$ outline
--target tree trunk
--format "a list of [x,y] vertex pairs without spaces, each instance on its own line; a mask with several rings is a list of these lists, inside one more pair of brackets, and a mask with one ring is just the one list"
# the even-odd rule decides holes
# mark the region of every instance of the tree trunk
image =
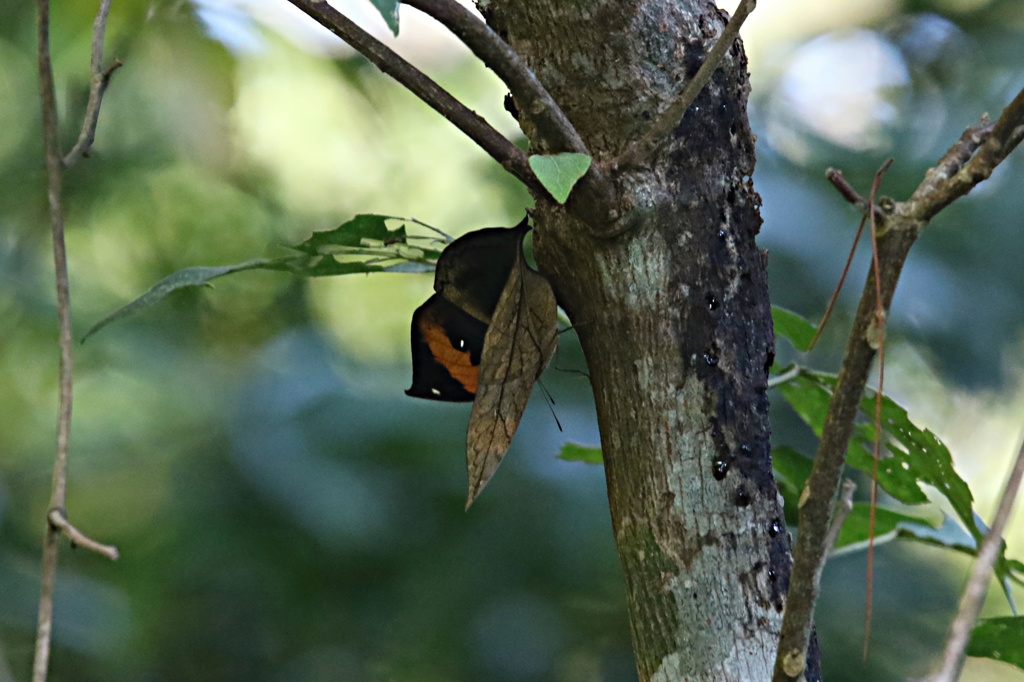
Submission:
[[[767,372],[773,357],[773,338],[766,276],[766,254],[755,245],[761,200],[753,188],[754,140],[745,114],[749,85],[742,45],[737,43],[683,120],[657,150],[637,168],[605,168],[618,193],[618,210],[629,230],[614,239],[601,239],[559,206],[540,202],[535,212],[535,257],[573,323],[586,356],[597,407],[615,539],[625,575],[635,655],[641,680],[771,680],[790,567],[790,544],[770,463]],[[611,159],[646,131],[696,71],[726,22],[712,3],[695,0],[588,0],[492,0],[479,3],[488,21],[522,55],[574,123],[598,163]],[[812,649],[807,678],[819,678],[816,650]]]

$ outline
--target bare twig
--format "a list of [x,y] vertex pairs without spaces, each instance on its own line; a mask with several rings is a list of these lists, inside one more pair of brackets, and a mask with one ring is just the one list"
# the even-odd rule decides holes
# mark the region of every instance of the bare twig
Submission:
[[[50,505],[51,509],[63,508],[66,496],[66,473],[72,402],[72,383],[71,328],[69,308],[69,291],[61,198],[62,184],[62,159],[59,148],[57,115],[54,84],[49,46],[49,0],[37,0],[38,16],[38,72],[41,102],[45,160],[48,182],[48,197],[57,287],[57,300],[60,330],[59,403],[57,430],[57,448],[53,472]],[[52,630],[53,604],[60,532],[48,523],[42,555],[41,586],[32,682],[45,682],[47,676]]]
[[[558,104],[518,54],[496,33],[469,10],[454,0],[406,0],[404,4],[417,8],[440,22],[464,42],[483,63],[494,71],[509,88],[517,103],[522,116],[532,125],[537,133],[530,138],[535,149],[552,152],[575,152],[592,156],[585,143]],[[616,231],[608,225],[616,220],[618,214],[614,209],[613,190],[597,163],[591,163],[585,175],[573,191],[574,200],[569,207],[601,236],[612,236]]]
[[555,101],[518,54],[488,26],[469,10],[454,0],[403,0],[403,4],[416,8],[434,18],[450,30],[472,50],[474,54],[508,86],[522,113],[537,129],[540,142],[554,152],[565,151],[590,154],[575,128]]
[[101,0],[93,26],[90,67],[90,90],[82,126],[78,139],[73,147],[63,158],[62,162],[65,167],[70,167],[89,151],[93,143],[103,96],[114,72],[123,65],[116,59],[107,69],[103,68],[103,50],[105,30],[112,0]]
[[717,41],[692,79],[687,83],[677,99],[666,109],[642,137],[630,144],[614,163],[621,167],[635,165],[643,162],[682,120],[686,112],[719,67],[728,49],[732,47],[745,20],[756,7],[756,0],[742,0]]
[[831,316],[832,312],[844,285],[853,259],[856,253],[856,249],[863,232],[867,219],[867,208],[861,218],[845,264],[842,273],[812,338],[808,346],[808,350],[813,349],[820,338]]
[[[841,170],[830,168],[825,173],[827,179],[847,201],[859,208],[867,216],[869,202],[859,195],[846,179]],[[884,212],[881,207],[875,205],[873,210],[878,217],[884,217]]]
[[478,115],[464,105],[431,79],[328,4],[319,0],[288,0],[295,6],[347,43],[443,116],[464,133],[515,177],[525,184],[536,197],[547,197],[548,193],[538,181],[529,166],[527,155]]
[[64,512],[59,509],[52,509],[47,517],[52,527],[65,535],[74,546],[78,546],[101,555],[113,561],[119,558],[119,550],[115,546],[100,543],[87,536],[69,522]]
[[[70,309],[70,297],[67,258],[64,236],[64,219],[61,205],[63,160],[60,150],[57,109],[49,39],[49,0],[37,0],[38,79],[39,83],[48,199],[53,246],[59,325],[60,360],[59,365],[59,399],[56,446],[47,528],[44,539],[41,563],[41,584],[32,682],[46,682],[52,634],[53,603],[60,536],[66,529],[53,524],[54,512],[66,521],[64,514],[67,483],[67,464],[72,412],[72,352],[73,342]],[[100,7],[104,23],[107,14]]]
[[922,227],[943,208],[987,177],[1024,136],[1024,94],[1023,90],[1004,111],[997,123],[970,127],[929,172],[908,200],[883,206],[877,240],[878,278],[873,267],[862,294],[807,486],[808,493],[802,505],[790,584],[773,679],[778,682],[796,679],[802,673],[813,623],[813,609],[819,593],[820,578],[827,552],[825,544],[831,514],[840,484],[846,451],[858,407],[876,351],[870,327],[877,324],[879,299],[883,314],[887,316],[903,264]]
[[929,678],[926,682],[954,682],[960,677],[971,632],[984,604],[995,563],[998,558],[1004,530],[1024,477],[1024,442],[1022,442],[1000,499],[994,519],[980,546],[977,557],[958,607],[957,614],[951,625],[947,639],[940,670]]
[[941,164],[929,170],[924,180],[906,203],[909,213],[917,214],[925,222],[958,198],[970,192],[973,187],[990,176],[993,171],[1024,138],[1024,88],[1004,110],[995,124],[988,124],[984,116],[980,125],[968,128],[946,155],[951,161],[945,165]]
[[796,378],[800,375],[801,369],[799,366],[794,366],[783,373],[773,377],[769,378],[767,385],[769,389],[777,387],[786,383]]

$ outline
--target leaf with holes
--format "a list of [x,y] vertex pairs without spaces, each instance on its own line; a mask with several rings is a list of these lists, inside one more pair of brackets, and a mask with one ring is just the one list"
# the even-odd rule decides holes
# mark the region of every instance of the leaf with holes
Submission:
[[[959,522],[974,541],[970,551],[973,555],[985,532],[985,526],[973,511],[973,497],[968,486],[956,472],[948,448],[930,431],[919,427],[911,421],[905,409],[883,395],[882,412],[883,445],[886,451],[878,465],[878,485],[900,502],[911,506],[930,502],[921,485],[932,486],[949,502]],[[799,415],[820,438],[836,376],[803,370],[799,377],[778,387],[781,393]],[[873,391],[867,391],[860,404],[861,420],[856,425],[848,447],[847,464],[870,475],[874,468],[873,448],[875,399]],[[1005,558],[1005,546],[994,566],[1007,598],[1011,599],[1009,580],[1020,581],[1011,561]],[[928,541],[943,544],[937,536],[932,536]],[[960,549],[959,545],[946,545],[953,549]],[[915,533],[905,537],[918,537]]]
[[374,214],[359,214],[334,229],[314,232],[309,238],[290,248],[313,256],[336,252],[341,248],[352,248],[370,244],[386,244],[405,243],[407,235],[404,225],[393,230],[388,229],[386,222],[390,217]]

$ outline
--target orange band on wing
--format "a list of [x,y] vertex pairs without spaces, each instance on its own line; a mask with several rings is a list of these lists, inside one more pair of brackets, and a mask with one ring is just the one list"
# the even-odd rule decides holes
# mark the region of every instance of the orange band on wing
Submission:
[[454,347],[443,327],[430,320],[421,326],[421,330],[423,337],[435,359],[446,368],[453,378],[469,393],[475,394],[478,388],[479,374],[479,366],[472,364],[471,355],[468,349],[463,351]]

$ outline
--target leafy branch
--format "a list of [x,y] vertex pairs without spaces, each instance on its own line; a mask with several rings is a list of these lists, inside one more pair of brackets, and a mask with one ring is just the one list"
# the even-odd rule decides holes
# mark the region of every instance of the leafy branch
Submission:
[[[1024,135],[1024,94],[1023,90],[1003,112],[995,125],[983,119],[980,125],[969,127],[926,175],[912,195],[904,202],[883,202],[881,216],[873,215],[878,221],[877,266],[867,278],[821,435],[820,443],[799,513],[800,519],[789,592],[773,679],[779,682],[796,679],[802,674],[812,627],[814,606],[819,595],[821,574],[827,555],[826,537],[840,485],[847,446],[853,431],[858,408],[877,349],[877,331],[878,309],[887,317],[898,280],[908,254],[924,226],[940,211],[990,175],[994,169],[1019,143]],[[852,189],[843,196],[871,210],[871,203],[858,198]]]
[[[1024,443],[1022,443],[1003,491],[993,522],[980,547],[977,560],[974,565],[958,607],[958,613],[950,627],[940,669],[933,676],[928,678],[928,682],[956,682],[962,670],[972,629],[980,614],[987,594],[988,585],[994,566],[998,574],[999,559],[1004,559],[1002,552],[1003,543],[1002,536],[1024,477]],[[1015,648],[1019,650],[1021,639],[1017,638]],[[1016,628],[1021,629],[1019,621]]]
[[[305,241],[289,247],[295,253],[275,258],[256,259],[237,264],[220,266],[194,266],[181,269],[163,278],[142,295],[108,315],[91,327],[82,338],[83,342],[106,326],[155,306],[173,292],[189,287],[208,286],[212,280],[234,273],[255,270],[279,271],[306,277],[317,277],[378,272],[431,272],[444,246],[451,238],[446,234],[417,220],[370,214],[361,214],[331,230],[315,232]],[[399,221],[417,224],[435,232],[434,236],[409,235],[404,225],[393,229],[387,226],[387,221]]]

